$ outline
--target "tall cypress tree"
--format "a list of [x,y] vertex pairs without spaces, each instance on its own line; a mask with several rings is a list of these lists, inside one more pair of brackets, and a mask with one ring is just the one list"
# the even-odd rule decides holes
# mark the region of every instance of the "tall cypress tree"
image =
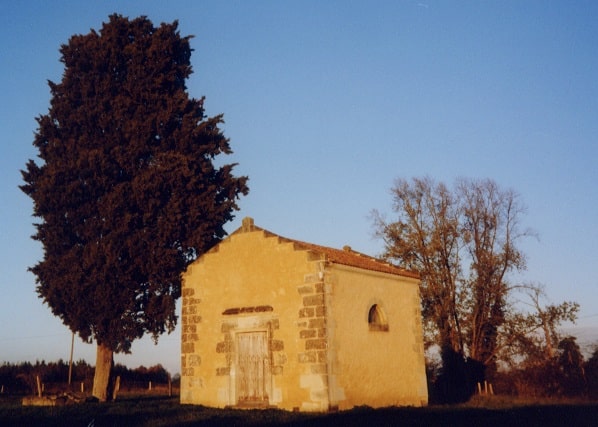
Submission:
[[29,160],[22,174],[25,184],[20,187],[34,201],[34,216],[40,218],[34,238],[43,244],[44,258],[31,269],[37,279],[37,293],[58,317],[84,340],[98,343],[93,395],[102,400],[110,399],[109,379],[113,352],[129,352],[132,342],[147,333],[155,338],[176,325],[175,302],[180,295],[181,274],[188,264],[225,236],[224,224],[233,219],[239,196],[247,194],[246,177],[234,177],[232,163],[217,167],[214,162],[217,155],[231,153],[229,142],[219,128],[223,116],[205,117],[203,99],[190,98],[185,83],[191,73],[189,37],[180,37],[177,21],[156,27],[145,17],[131,19],[113,14],[99,32],[73,36],[60,49],[64,70],[61,83],[49,82],[52,97],[49,112],[36,118],[39,126],[34,139],[40,162]]

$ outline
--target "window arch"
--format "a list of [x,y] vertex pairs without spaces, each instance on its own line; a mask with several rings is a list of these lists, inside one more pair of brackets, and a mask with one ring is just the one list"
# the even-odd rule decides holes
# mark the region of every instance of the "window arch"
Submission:
[[389,329],[388,321],[385,312],[379,304],[373,304],[370,308],[368,312],[368,325],[370,331],[388,331]]

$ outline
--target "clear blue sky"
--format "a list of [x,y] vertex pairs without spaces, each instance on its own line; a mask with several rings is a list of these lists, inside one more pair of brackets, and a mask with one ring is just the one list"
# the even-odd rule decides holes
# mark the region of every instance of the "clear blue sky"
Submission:
[[[0,361],[69,359],[70,333],[36,295],[34,277],[25,270],[41,258],[41,246],[29,238],[33,232],[32,203],[17,187],[21,182],[20,169],[36,154],[32,144],[36,116],[47,111],[50,94],[45,80],[60,81],[62,70],[58,49],[73,34],[100,28],[111,12],[133,17],[146,14],[155,24],[179,19],[182,36],[192,34],[194,74],[187,86],[192,97],[206,96],[207,114],[225,113],[225,131],[235,152],[228,160],[238,162],[237,173],[249,175],[251,190],[229,231],[236,229],[243,216],[253,216],[258,225],[282,235],[338,248],[346,244],[372,255],[380,254],[383,244],[373,238],[370,210],[390,211],[393,179],[427,175],[449,183],[459,176],[494,179],[503,187],[518,190],[529,209],[523,221],[541,236],[522,245],[528,256],[528,271],[512,280],[544,283],[552,301],[573,300],[581,303],[579,326],[598,328],[598,3],[594,1],[359,1],[48,1],[0,2],[1,111],[0,216]],[[162,337],[157,348],[147,339],[133,346],[133,355],[116,359],[131,366],[162,364],[173,373],[179,370],[179,333]],[[76,341],[74,356],[95,363],[94,347]]]

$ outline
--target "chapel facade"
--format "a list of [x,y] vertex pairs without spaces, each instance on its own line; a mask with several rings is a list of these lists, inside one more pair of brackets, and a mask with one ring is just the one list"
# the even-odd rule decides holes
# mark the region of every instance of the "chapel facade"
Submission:
[[256,226],[251,218],[245,218],[241,227],[189,266],[183,277],[182,308],[181,403],[218,407],[273,407],[290,410],[325,411],[367,405],[373,407],[426,405],[428,399],[421,318],[418,274],[378,260],[347,248],[337,249],[285,238]]

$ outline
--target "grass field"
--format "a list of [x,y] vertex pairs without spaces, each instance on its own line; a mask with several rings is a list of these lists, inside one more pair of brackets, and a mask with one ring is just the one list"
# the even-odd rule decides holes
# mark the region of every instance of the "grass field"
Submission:
[[110,404],[84,403],[53,407],[42,407],[22,406],[19,398],[0,398],[0,426],[156,426],[284,426],[502,426],[598,426],[598,402],[524,402],[507,399],[477,400],[464,405],[452,406],[432,406],[425,408],[395,408],[373,409],[364,407],[330,414],[314,414],[296,413],[278,410],[249,410],[215,409],[196,406],[180,405],[177,397],[153,395],[127,395]]

